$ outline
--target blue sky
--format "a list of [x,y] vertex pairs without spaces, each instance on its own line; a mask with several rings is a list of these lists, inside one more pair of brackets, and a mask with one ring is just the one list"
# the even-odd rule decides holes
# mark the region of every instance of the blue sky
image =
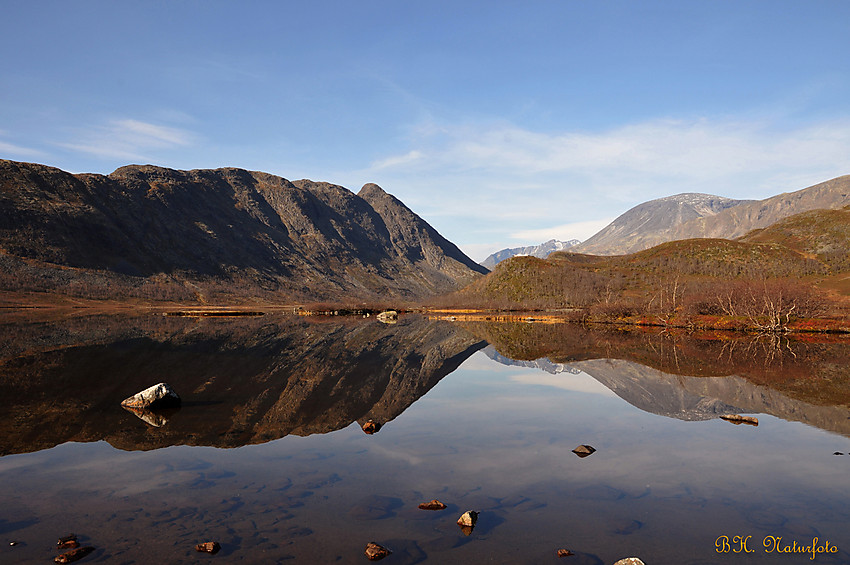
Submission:
[[0,33],[0,157],[48,164],[73,172],[107,173],[128,163],[149,163],[181,169],[233,166],[340,184],[356,192],[365,182],[377,182],[477,260],[502,247],[535,244],[553,237],[586,239],[620,213],[641,202],[683,192],[703,192],[738,198],[763,198],[850,173],[850,1],[609,1],[599,0],[444,2],[367,1],[355,2],[188,2],[4,2]]

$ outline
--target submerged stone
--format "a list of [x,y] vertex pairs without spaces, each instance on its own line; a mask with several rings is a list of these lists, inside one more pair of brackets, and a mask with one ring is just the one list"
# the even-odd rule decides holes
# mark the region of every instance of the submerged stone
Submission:
[[388,310],[379,313],[376,317],[381,322],[389,324],[393,324],[397,322],[398,318],[398,312],[394,310]]
[[458,525],[473,528],[476,524],[479,513],[478,512],[469,510],[462,514],[457,521]]
[[218,542],[209,541],[199,544],[194,547],[197,552],[203,552],[212,554],[216,554],[221,548]]
[[181,400],[180,398],[167,383],[162,382],[148,388],[122,401],[121,405],[125,407],[146,409],[167,408],[180,406]]
[[745,416],[734,414],[736,415],[723,415],[719,417],[724,420],[725,420],[737,425],[742,424],[746,424],[756,426],[758,426],[758,419],[754,417]]
[[90,546],[86,546],[77,548],[62,554],[54,558],[54,562],[58,564],[65,564],[77,561],[83,558],[95,550],[95,548]]
[[426,503],[422,503],[418,505],[418,509],[429,510],[444,510],[447,506],[443,503],[435,499]]
[[366,434],[371,435],[378,432],[381,429],[382,425],[370,419],[362,425],[362,429]]
[[374,561],[380,560],[386,557],[392,553],[390,550],[374,542],[370,542],[366,544],[365,553],[368,559]]
[[578,457],[583,458],[588,456],[594,453],[596,449],[589,445],[584,445],[579,445],[579,446],[572,450]]
[[557,556],[560,557],[565,557],[572,556],[575,554],[574,553],[567,549],[558,549],[557,552]]

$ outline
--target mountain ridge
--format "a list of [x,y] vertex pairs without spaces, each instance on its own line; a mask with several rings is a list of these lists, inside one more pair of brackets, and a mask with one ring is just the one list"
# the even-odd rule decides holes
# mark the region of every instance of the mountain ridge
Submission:
[[572,250],[581,253],[599,255],[623,255],[640,251],[670,241],[700,238],[736,239],[753,230],[764,228],[786,217],[816,209],[837,209],[850,204],[850,175],[844,175],[796,191],[783,193],[761,200],[735,200],[718,196],[695,193],[686,193],[648,201],[629,209],[602,230]]
[[565,241],[560,241],[555,239],[551,239],[543,243],[536,245],[502,249],[490,255],[483,261],[480,264],[488,269],[492,270],[498,263],[508,258],[520,255],[528,255],[540,258],[545,258],[551,253],[555,251],[562,251],[580,244],[580,241],[576,239]]
[[636,252],[670,239],[664,239],[682,223],[701,218],[711,217],[726,209],[748,202],[714,195],[699,193],[682,193],[648,201],[633,207],[619,216],[607,226],[582,243],[576,246],[572,251],[586,254],[605,255],[619,255]]
[[[412,299],[458,289],[486,272],[402,203],[375,185],[367,185],[360,196],[337,184],[307,180],[292,181],[267,173],[234,168],[178,170],[148,165],[126,165],[107,175],[84,173],[74,175],[46,165],[0,160],[0,252],[8,266],[24,259],[32,270],[54,273],[58,268],[79,270],[78,285],[93,284],[91,274],[154,281],[173,290],[199,284],[207,287],[207,294],[223,291],[238,295],[267,294],[294,300],[373,300],[385,298]],[[96,293],[109,294],[109,289],[98,288]],[[38,279],[37,271],[27,276]]]

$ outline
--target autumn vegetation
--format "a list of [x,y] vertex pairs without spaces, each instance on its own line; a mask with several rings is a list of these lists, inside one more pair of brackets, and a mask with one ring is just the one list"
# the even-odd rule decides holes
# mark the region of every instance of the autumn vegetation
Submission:
[[561,310],[580,321],[687,327],[708,327],[766,332],[782,332],[792,330],[823,331],[850,331],[850,288],[846,282],[850,277],[850,206],[843,209],[802,213],[736,240],[694,239],[670,242],[640,252],[619,256],[595,256],[564,252],[553,253],[546,260],[532,257],[516,257],[498,264],[492,273],[457,293],[439,298],[434,304],[442,307],[479,308],[502,310]]

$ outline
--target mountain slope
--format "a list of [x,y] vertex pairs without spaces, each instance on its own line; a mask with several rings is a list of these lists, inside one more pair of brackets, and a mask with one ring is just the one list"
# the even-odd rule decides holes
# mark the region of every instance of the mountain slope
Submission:
[[653,200],[639,205],[627,211],[602,230],[572,250],[580,253],[602,255],[621,255],[646,249],[663,242],[681,238],[671,236],[681,224],[700,219],[709,218],[725,210],[736,207],[749,201],[732,199],[711,195],[695,193],[686,193]]
[[624,213],[608,226],[572,250],[581,253],[601,255],[618,255],[635,252],[669,241],[697,238],[712,238],[735,239],[753,230],[766,227],[779,220],[800,213],[817,209],[838,209],[850,204],[850,175],[840,177],[790,193],[785,193],[762,200],[733,200],[709,195],[687,194],[658,199],[637,206]]
[[492,254],[483,261],[480,264],[491,270],[500,262],[511,257],[525,255],[541,258],[545,258],[551,253],[555,251],[562,251],[578,245],[580,241],[575,239],[564,242],[558,240],[552,239],[538,245],[503,249]]
[[682,239],[700,237],[718,237],[729,239],[741,237],[753,230],[766,227],[784,218],[807,211],[819,209],[835,209],[850,205],[850,175],[846,175],[793,192],[780,194],[763,200],[745,202],[740,206],[721,212],[711,218],[700,218],[684,223],[673,230],[670,236],[674,239]]
[[231,168],[183,171],[151,166],[124,166],[107,176],[92,174],[73,175],[51,167],[0,160],[0,248],[6,268],[28,269],[29,278],[36,278],[39,271],[56,280],[57,267],[76,269],[80,280],[90,280],[105,273],[118,281],[157,280],[181,286],[203,284],[227,288],[228,292],[252,295],[262,291],[299,299],[372,299],[380,297],[412,298],[454,290],[486,272],[399,202],[373,185],[361,197],[338,185],[303,180],[292,182],[274,175]]

